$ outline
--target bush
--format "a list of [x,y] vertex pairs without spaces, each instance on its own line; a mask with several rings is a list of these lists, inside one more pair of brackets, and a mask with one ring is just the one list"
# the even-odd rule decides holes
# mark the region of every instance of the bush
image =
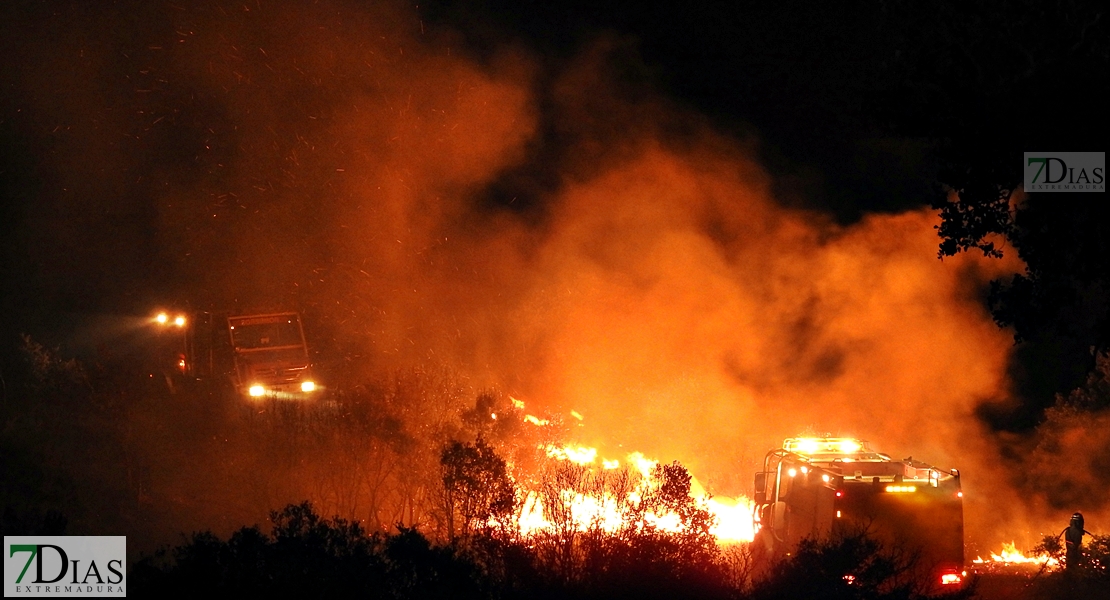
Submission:
[[[911,600],[929,598],[933,591],[929,578],[918,576],[913,557],[884,547],[864,530],[842,534],[827,540],[806,539],[801,543],[792,557],[772,564],[761,580],[757,581],[751,595],[752,600],[785,600],[818,598],[832,600]],[[943,596],[951,599],[971,597],[975,593],[972,585],[960,591]]]
[[418,531],[403,528],[397,535],[366,534],[359,525],[339,518],[321,519],[307,502],[271,513],[272,530],[268,536],[256,527],[242,527],[225,542],[210,532],[194,533],[184,544],[139,560],[130,573],[131,588],[138,595],[188,598],[235,594],[306,598],[365,597],[412,598],[475,598],[487,596],[480,592],[476,566],[449,547],[434,547]]

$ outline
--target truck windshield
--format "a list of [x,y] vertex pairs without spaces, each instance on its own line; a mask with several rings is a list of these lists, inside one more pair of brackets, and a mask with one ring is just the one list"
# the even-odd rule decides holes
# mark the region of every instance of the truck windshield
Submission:
[[238,319],[233,318],[229,320],[230,329],[233,346],[238,350],[247,350],[286,347],[292,346],[303,347],[304,342],[299,321],[296,315],[278,315],[276,316],[254,317]]

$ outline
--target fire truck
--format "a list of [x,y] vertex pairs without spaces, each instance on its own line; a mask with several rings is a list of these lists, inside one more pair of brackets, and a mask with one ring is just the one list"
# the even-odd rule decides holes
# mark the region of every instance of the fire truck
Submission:
[[899,460],[871,450],[867,441],[840,437],[787,438],[781,448],[772,450],[766,455],[762,470],[755,474],[755,519],[758,530],[756,538],[773,557],[789,556],[803,539],[824,539],[849,532],[865,530],[889,547],[898,547],[917,553],[917,566],[928,571],[934,583],[944,588],[961,586],[966,575],[964,564],[962,495],[959,470],[941,468],[910,458]]
[[182,374],[192,379],[224,385],[228,383],[242,396],[252,398],[309,399],[318,391],[312,372],[312,366],[300,315],[295,312],[278,312],[262,314],[232,315],[202,312],[171,317],[162,312],[154,319],[158,323],[172,326],[182,331],[182,350],[176,355],[175,366]]
[[227,321],[234,366],[234,382],[239,391],[251,397],[273,396],[287,398],[310,394],[317,389],[311,374],[310,359],[299,314],[292,312],[256,315],[230,316]]

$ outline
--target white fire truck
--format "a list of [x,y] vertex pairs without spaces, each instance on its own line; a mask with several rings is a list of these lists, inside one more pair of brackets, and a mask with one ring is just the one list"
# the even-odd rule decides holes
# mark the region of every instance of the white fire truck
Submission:
[[962,495],[959,470],[941,468],[910,458],[896,460],[885,454],[872,451],[865,440],[837,437],[787,438],[781,448],[770,451],[765,458],[762,470],[755,474],[755,518],[758,531],[756,538],[772,556],[789,556],[804,538],[822,539],[864,528],[884,544],[918,553],[918,567],[927,570],[935,583],[943,587],[961,586],[965,577],[964,564]]

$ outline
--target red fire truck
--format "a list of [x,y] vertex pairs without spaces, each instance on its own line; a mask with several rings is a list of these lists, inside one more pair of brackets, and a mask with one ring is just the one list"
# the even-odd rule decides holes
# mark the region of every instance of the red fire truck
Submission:
[[918,567],[927,570],[935,583],[945,587],[962,585],[965,576],[964,563],[962,495],[959,470],[941,468],[910,458],[896,460],[885,454],[872,451],[865,440],[838,437],[787,438],[781,448],[770,451],[766,456],[762,470],[755,475],[755,518],[758,530],[756,540],[773,556],[789,556],[804,538],[820,539],[865,528],[883,543],[918,553]]
[[156,323],[179,333],[173,364],[180,374],[197,381],[207,381],[223,385],[228,381],[240,395],[251,398],[307,399],[316,395],[317,390],[300,316],[295,312],[280,312],[231,316],[202,312],[189,315],[170,316],[163,312],[153,319]]
[[310,360],[300,317],[294,312],[256,315],[230,316],[227,321],[235,368],[234,378],[237,390],[251,397],[273,396],[282,397],[298,397],[315,392],[316,386],[311,375]]

